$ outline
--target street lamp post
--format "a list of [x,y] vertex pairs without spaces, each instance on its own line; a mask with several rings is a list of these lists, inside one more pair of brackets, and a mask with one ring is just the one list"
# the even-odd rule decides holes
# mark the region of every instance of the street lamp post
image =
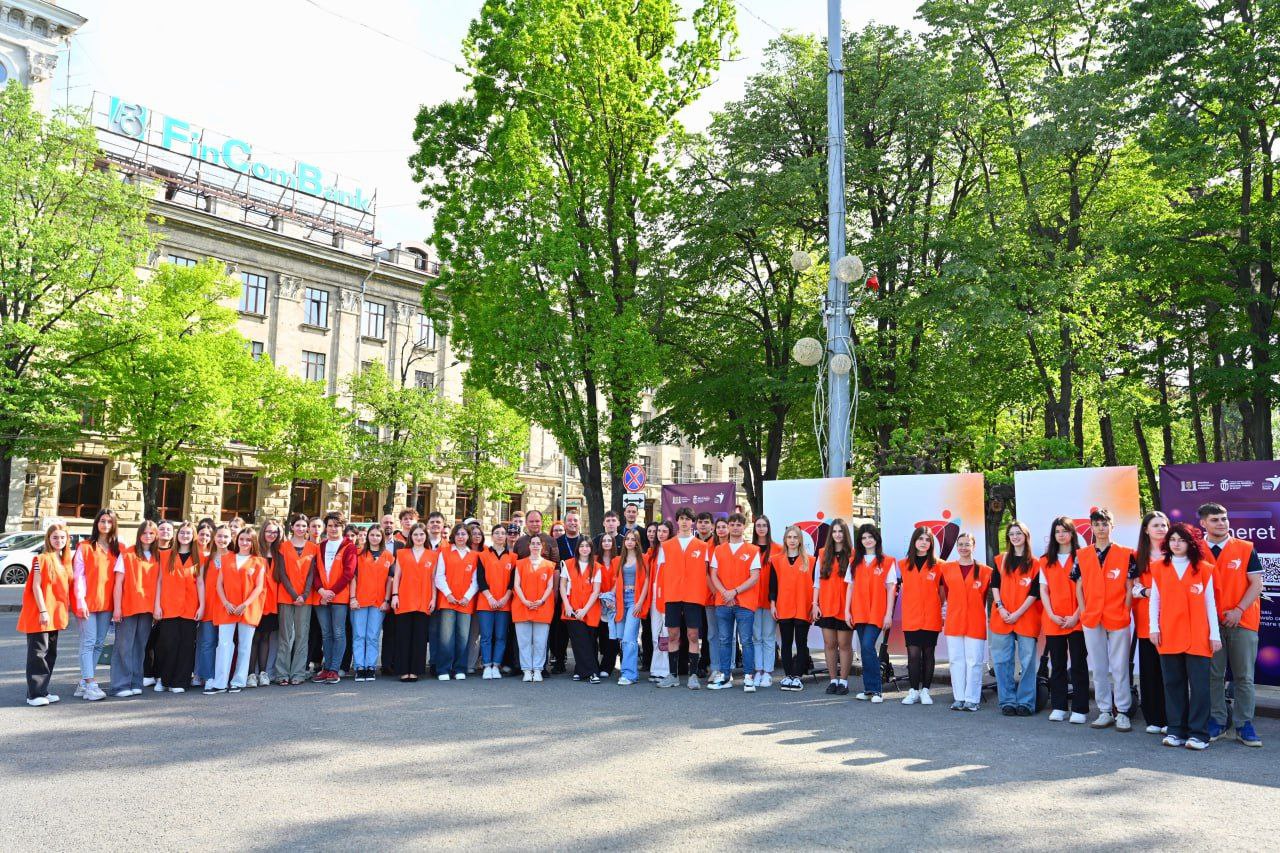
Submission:
[[828,287],[825,321],[827,336],[827,351],[830,362],[827,379],[828,393],[826,473],[828,477],[843,477],[847,471],[849,455],[849,437],[850,397],[848,369],[836,370],[837,365],[847,365],[849,348],[848,284],[838,273],[839,264],[845,254],[846,236],[844,165],[845,152],[842,18],[841,0],[828,0],[828,71],[827,94],[828,129],[828,231],[829,253]]

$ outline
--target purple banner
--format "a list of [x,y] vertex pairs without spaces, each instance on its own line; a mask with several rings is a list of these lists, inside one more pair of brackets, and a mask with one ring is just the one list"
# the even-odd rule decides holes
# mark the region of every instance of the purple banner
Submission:
[[724,483],[698,483],[662,485],[661,507],[662,519],[674,521],[676,513],[683,508],[689,508],[696,514],[707,511],[716,519],[724,518],[735,509],[736,488],[732,482]]
[[1198,525],[1197,507],[1207,502],[1220,503],[1228,509],[1232,535],[1253,542],[1264,569],[1264,597],[1261,603],[1259,651],[1255,680],[1258,684],[1280,685],[1280,461],[1243,461],[1239,462],[1162,466],[1160,474],[1161,509],[1173,520]]

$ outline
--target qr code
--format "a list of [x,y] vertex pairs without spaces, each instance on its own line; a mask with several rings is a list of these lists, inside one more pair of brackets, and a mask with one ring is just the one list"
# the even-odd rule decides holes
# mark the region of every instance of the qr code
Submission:
[[1259,554],[1260,561],[1263,567],[1263,575],[1264,587],[1274,595],[1280,595],[1280,554]]

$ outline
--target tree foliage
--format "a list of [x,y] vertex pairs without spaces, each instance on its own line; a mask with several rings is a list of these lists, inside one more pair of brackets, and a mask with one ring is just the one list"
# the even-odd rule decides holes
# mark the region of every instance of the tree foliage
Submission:
[[458,483],[470,491],[474,507],[479,507],[492,496],[520,491],[521,485],[517,474],[529,445],[530,428],[527,421],[484,389],[466,388],[461,404],[453,409],[449,422],[449,467]]

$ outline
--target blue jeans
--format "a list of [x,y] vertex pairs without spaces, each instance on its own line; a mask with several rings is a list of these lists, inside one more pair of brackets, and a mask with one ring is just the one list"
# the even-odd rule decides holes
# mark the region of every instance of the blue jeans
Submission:
[[[999,706],[1004,707],[1023,707],[1034,712],[1037,680],[1037,670],[1035,660],[1038,639],[1013,633],[1003,634],[989,632],[989,644],[997,682]],[[1015,657],[1021,676],[1015,677]]]
[[353,639],[352,666],[356,670],[376,668],[380,635],[385,614],[375,605],[351,610]]
[[624,618],[620,638],[620,643],[622,656],[621,667],[621,676],[629,680],[638,681],[639,640],[640,636],[642,617],[633,616],[632,612],[635,602],[635,595],[634,590],[626,590],[624,594]]
[[207,682],[215,677],[216,665],[216,649],[218,642],[218,626],[209,621],[202,621],[199,626],[197,644],[196,669],[196,675],[202,682]]
[[736,623],[739,639],[743,648],[744,669],[747,675],[753,674],[754,668],[755,653],[752,636],[754,617],[754,609],[731,605],[720,605],[715,608],[718,632],[716,637],[718,655],[716,668],[727,676],[732,672],[735,646],[734,641],[734,628]]
[[437,609],[432,620],[431,660],[437,675],[456,675],[466,672],[466,656],[470,630],[471,615],[446,608]]
[[102,650],[111,621],[112,611],[91,612],[83,619],[76,617],[79,630],[79,655],[81,671],[81,680],[94,678],[96,664]]
[[322,669],[335,672],[339,670],[346,644],[346,620],[349,607],[345,604],[331,604],[327,605],[318,605],[315,609],[321,627],[323,655]]
[[859,641],[864,692],[868,694],[882,694],[882,684],[880,664],[876,644],[882,631],[881,626],[866,623],[856,625],[856,631]]
[[507,636],[511,620],[511,613],[507,611],[476,611],[479,627],[480,660],[482,665],[487,666],[501,664],[506,648]]

